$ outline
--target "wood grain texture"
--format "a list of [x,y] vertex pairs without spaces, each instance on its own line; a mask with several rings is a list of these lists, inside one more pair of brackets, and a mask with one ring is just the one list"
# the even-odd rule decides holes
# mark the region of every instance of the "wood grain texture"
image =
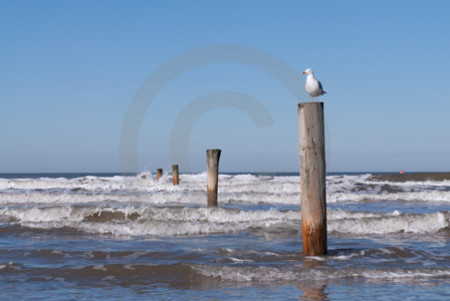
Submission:
[[218,204],[217,198],[218,184],[218,180],[219,162],[221,151],[220,149],[208,149],[207,152],[207,198],[208,206],[217,206]]
[[298,103],[298,120],[299,142],[300,168],[301,204],[302,233],[303,237],[303,253],[308,256],[323,255],[327,253],[326,198],[326,170],[325,155],[324,132],[323,102]]

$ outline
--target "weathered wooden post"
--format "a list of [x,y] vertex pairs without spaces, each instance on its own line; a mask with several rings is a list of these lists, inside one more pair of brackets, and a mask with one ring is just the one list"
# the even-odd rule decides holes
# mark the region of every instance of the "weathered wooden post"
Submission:
[[163,173],[163,169],[162,168],[158,168],[157,171],[157,178],[158,180],[162,177]]
[[218,182],[218,171],[219,161],[221,150],[219,149],[208,149],[207,152],[207,198],[208,206],[217,206],[218,204],[217,200]]
[[179,184],[179,172],[178,165],[172,165],[172,173],[173,185],[175,186]]
[[303,243],[303,253],[308,256],[323,255],[327,253],[327,235],[326,202],[326,169],[325,156],[324,131],[323,102],[298,103],[298,120],[299,142],[300,168],[301,206],[301,212]]

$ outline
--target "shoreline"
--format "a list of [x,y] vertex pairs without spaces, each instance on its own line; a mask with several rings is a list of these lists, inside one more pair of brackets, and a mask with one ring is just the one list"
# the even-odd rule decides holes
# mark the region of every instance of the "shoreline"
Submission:
[[[372,172],[369,171],[365,172],[328,172],[326,176],[337,176],[344,175],[351,176],[364,175],[368,174],[372,175],[372,179],[379,181],[391,181],[395,182],[416,181],[439,181],[450,180],[450,171],[444,172],[406,172],[402,174],[398,172]],[[40,178],[59,178],[61,177],[71,179],[91,176],[96,177],[133,176],[138,176],[147,173],[154,174],[148,171],[146,172],[133,173],[107,172],[56,172],[44,172],[4,173],[0,173],[0,178],[7,179],[12,179],[29,178],[33,179]],[[287,176],[299,176],[299,172],[220,172],[221,175],[229,175],[233,176],[240,175],[267,176],[276,176],[280,177]],[[182,175],[192,175],[204,173],[207,171],[192,173],[179,173]]]

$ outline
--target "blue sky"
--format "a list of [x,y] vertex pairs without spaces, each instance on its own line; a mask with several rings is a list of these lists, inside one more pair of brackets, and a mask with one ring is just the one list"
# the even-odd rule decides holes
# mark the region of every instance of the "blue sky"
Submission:
[[[327,171],[450,171],[450,33],[450,1],[123,1],[44,1],[0,1],[0,136],[0,172],[120,172],[124,168],[120,158],[121,136],[125,115],[139,90],[148,85],[147,79],[160,67],[180,55],[209,45],[237,45],[265,53],[281,61],[300,74],[305,68],[312,67],[328,94],[320,99],[325,102]],[[155,96],[144,112],[138,131],[137,154],[127,154],[137,157],[139,171],[154,171],[158,166],[167,169],[183,154],[189,157],[189,171],[180,163],[181,171],[197,172],[205,170],[205,148],[222,148],[221,170],[259,172],[298,171],[297,101],[310,101],[305,91],[298,100],[285,85],[265,71],[248,64],[223,61],[194,67],[171,79]],[[246,112],[233,107],[218,107],[197,117],[189,137],[189,146],[179,149],[172,159],[170,138],[176,130],[174,126],[185,108],[203,95],[225,91],[239,92],[255,99],[270,112],[273,122],[259,128]],[[299,75],[298,85],[303,89],[304,79]]]

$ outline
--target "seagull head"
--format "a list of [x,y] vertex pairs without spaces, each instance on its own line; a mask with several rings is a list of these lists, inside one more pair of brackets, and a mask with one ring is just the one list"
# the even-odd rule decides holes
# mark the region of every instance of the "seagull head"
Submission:
[[301,73],[303,74],[305,74],[309,75],[313,74],[313,71],[309,68],[306,69],[306,70]]

